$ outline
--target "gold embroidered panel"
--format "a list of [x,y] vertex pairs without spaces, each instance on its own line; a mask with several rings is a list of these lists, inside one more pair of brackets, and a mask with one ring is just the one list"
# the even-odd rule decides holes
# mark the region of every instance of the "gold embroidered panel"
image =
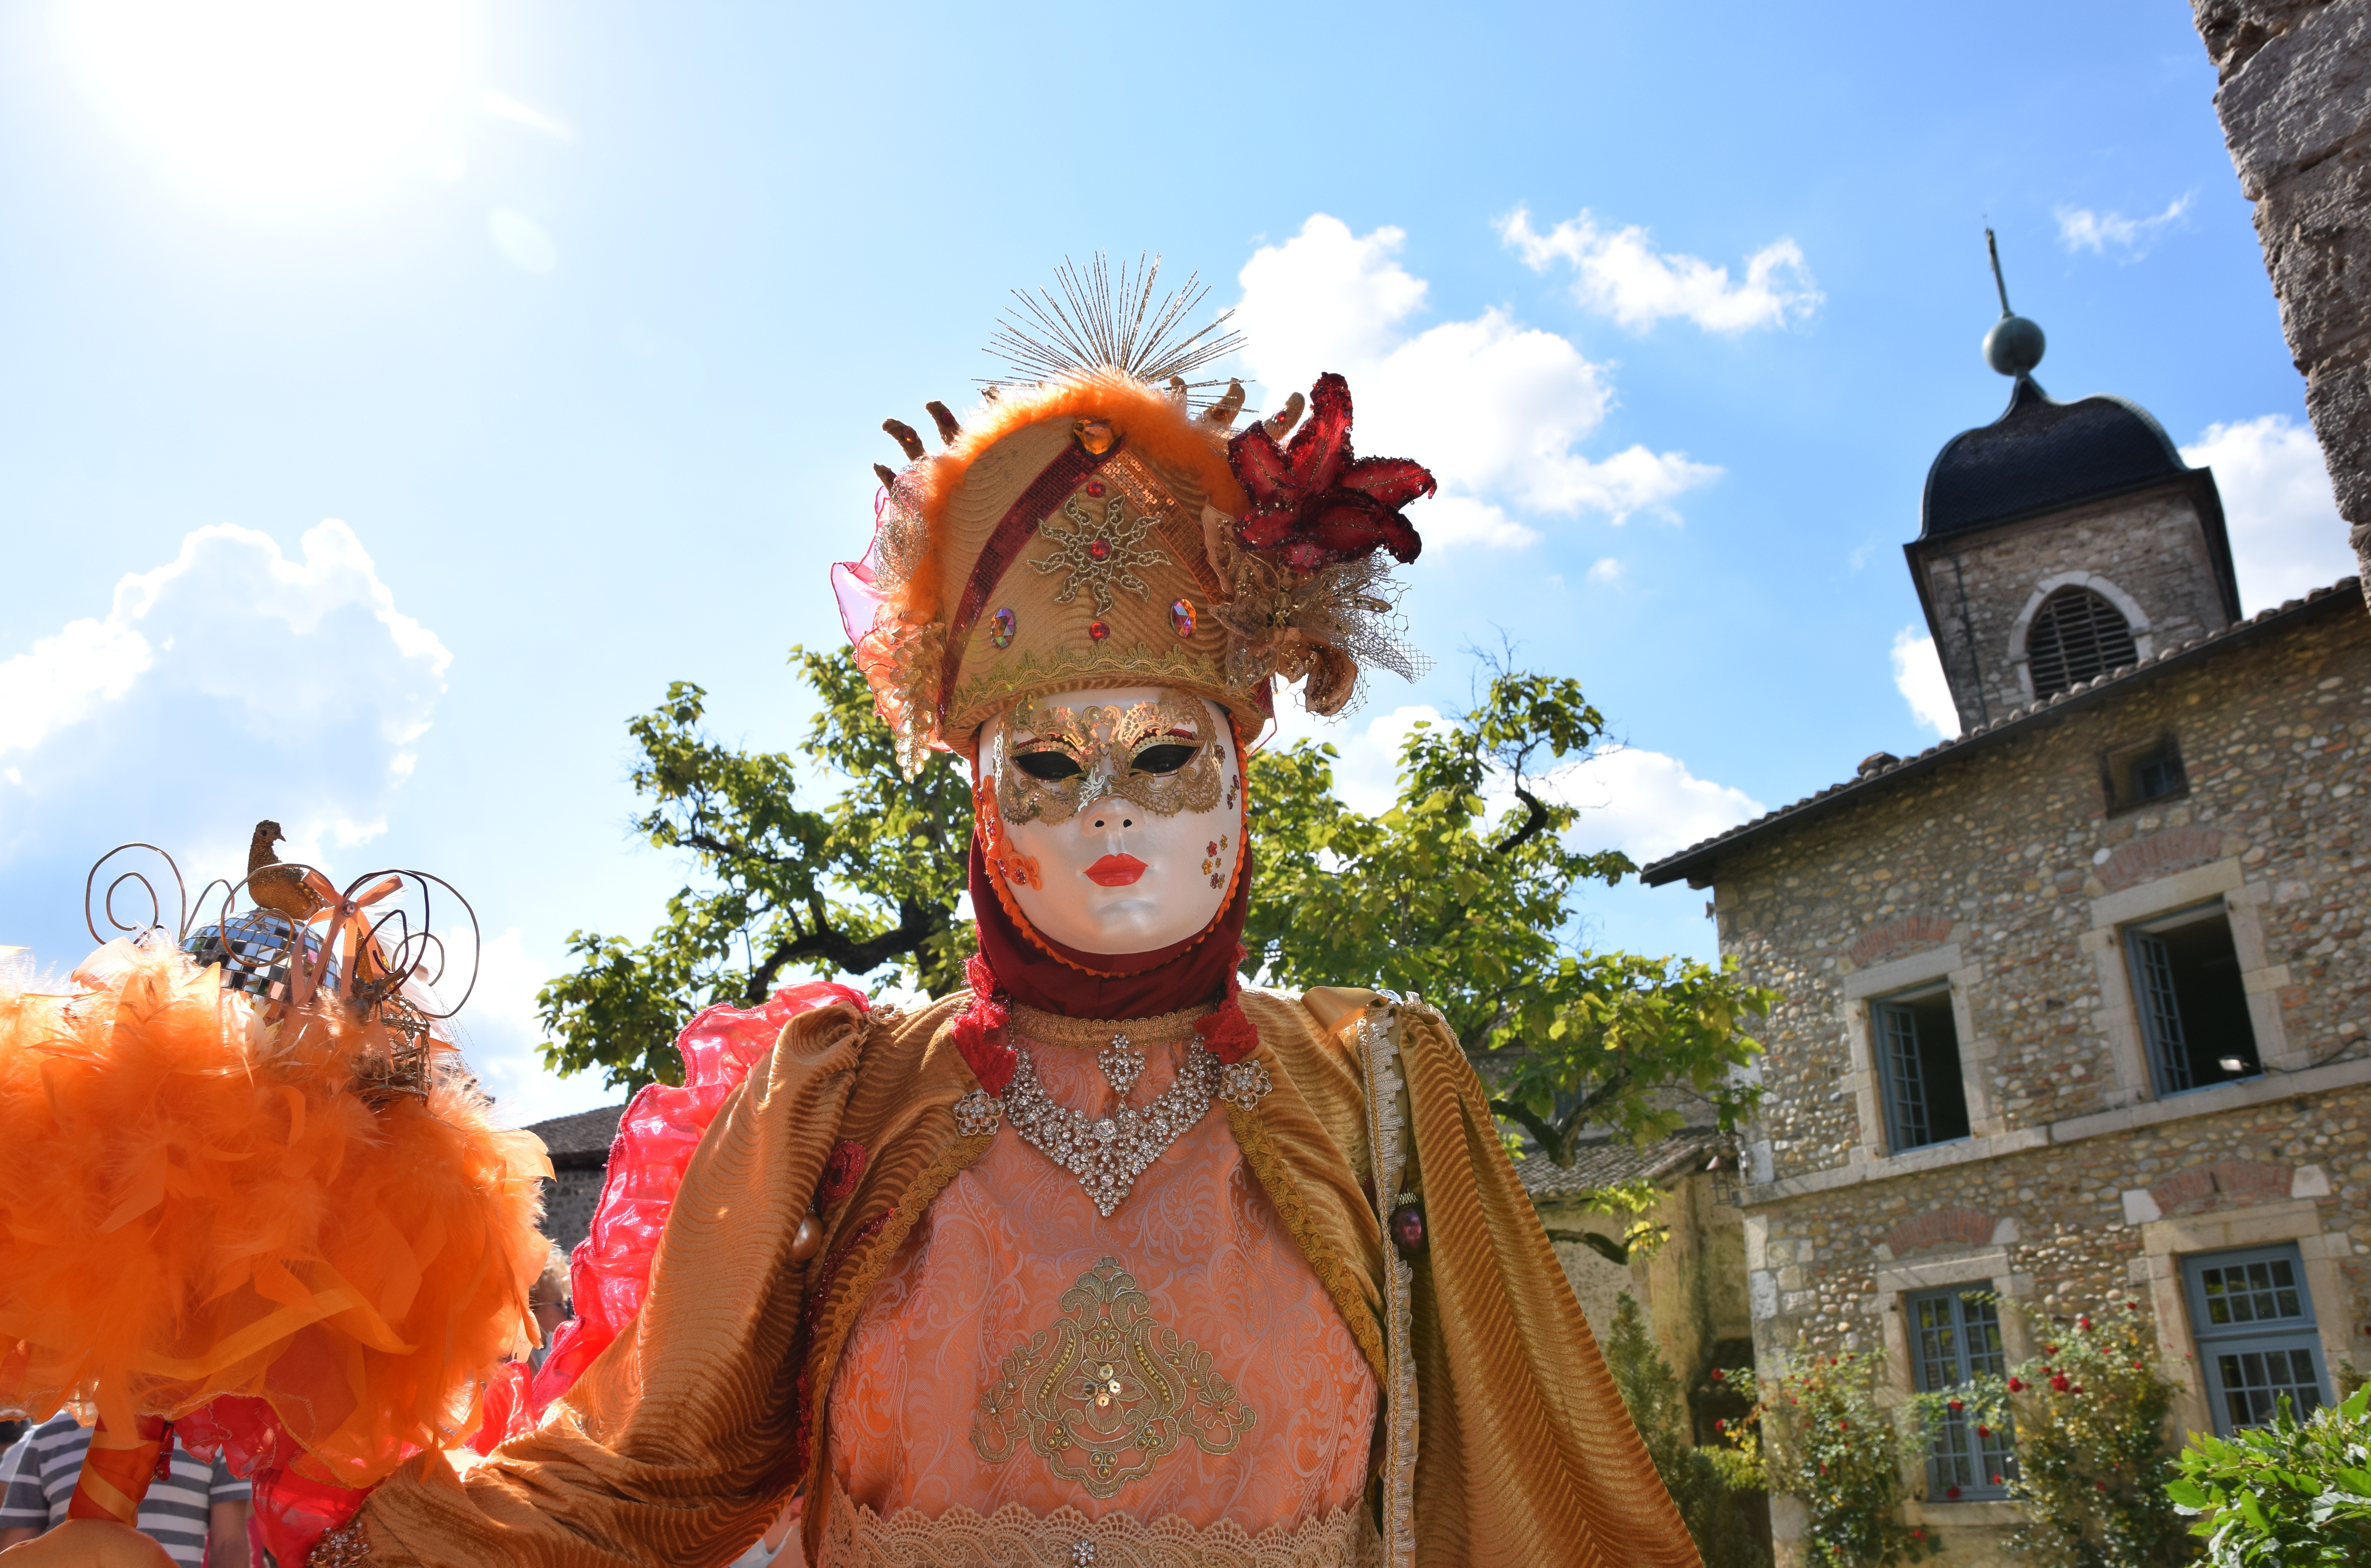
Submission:
[[983,1390],[971,1432],[975,1449],[987,1463],[1002,1463],[1025,1443],[1046,1458],[1054,1475],[1075,1482],[1096,1499],[1109,1499],[1128,1482],[1149,1475],[1185,1439],[1213,1456],[1232,1452],[1257,1418],[1236,1399],[1233,1384],[1214,1369],[1210,1354],[1153,1319],[1151,1303],[1116,1258],[1105,1257],[1079,1278],[1058,1301],[1064,1315],[1001,1357],[999,1379]]

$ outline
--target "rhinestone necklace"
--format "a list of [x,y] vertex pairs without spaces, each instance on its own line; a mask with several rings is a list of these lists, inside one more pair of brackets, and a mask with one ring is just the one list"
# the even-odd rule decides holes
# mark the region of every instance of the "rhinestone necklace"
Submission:
[[1121,1106],[1107,1117],[1093,1118],[1055,1102],[1036,1077],[1030,1051],[1019,1049],[1013,1077],[1001,1097],[1001,1111],[1019,1136],[1058,1166],[1073,1172],[1100,1214],[1107,1218],[1127,1197],[1136,1179],[1180,1136],[1207,1115],[1222,1085],[1222,1066],[1199,1040],[1195,1039],[1171,1087],[1143,1107]]

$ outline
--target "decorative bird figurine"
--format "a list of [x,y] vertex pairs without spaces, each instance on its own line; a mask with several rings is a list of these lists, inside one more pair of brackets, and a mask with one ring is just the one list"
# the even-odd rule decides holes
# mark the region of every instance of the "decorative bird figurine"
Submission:
[[257,906],[278,912],[301,924],[308,920],[323,907],[324,899],[308,883],[302,868],[283,865],[272,847],[284,838],[280,824],[269,819],[258,822],[251,839],[248,868],[248,892]]

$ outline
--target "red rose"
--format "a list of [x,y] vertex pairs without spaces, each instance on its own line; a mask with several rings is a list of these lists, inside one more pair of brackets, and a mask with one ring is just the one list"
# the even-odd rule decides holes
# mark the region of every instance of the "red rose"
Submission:
[[2077,1322],[2078,1329],[2088,1331],[2092,1326],[2091,1320],[2087,1316],[2078,1316]]
[[2025,1384],[2018,1378],[2013,1377],[2008,1379],[2007,1386],[2009,1391],[2013,1393],[2024,1391]]
[[1957,1500],[1960,1495],[1960,1488],[1955,1484],[1947,1488],[1946,1493],[1947,1499]]
[[1717,1432],[1726,1432],[1728,1424],[1725,1419],[1716,1419],[1715,1427]]
[[1709,1377],[1712,1381],[1717,1382],[1724,1380],[1724,1370],[1717,1366],[1710,1370]]
[[2097,1490],[2103,1493],[2108,1490],[2107,1482],[2103,1480],[2099,1480],[2095,1482],[2095,1486]]
[[1991,1434],[1990,1429],[1985,1424],[1980,1424],[1975,1427],[1976,1435],[1981,1438],[1990,1437]]
[[2050,1388],[2056,1392],[2067,1392],[2071,1386],[2069,1378],[2062,1373],[2053,1375],[2050,1380]]
[[1964,1408],[1963,1402],[1956,1398],[1948,1401],[1948,1407],[1950,1412],[1955,1414],[1960,1413]]

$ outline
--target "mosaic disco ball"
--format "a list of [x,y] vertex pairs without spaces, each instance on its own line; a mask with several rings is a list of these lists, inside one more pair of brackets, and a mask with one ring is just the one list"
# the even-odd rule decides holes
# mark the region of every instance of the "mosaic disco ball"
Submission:
[[[273,911],[256,909],[198,927],[182,943],[182,948],[199,965],[220,964],[223,985],[267,1001],[285,1000],[289,994],[289,962],[292,944],[301,938],[308,963],[318,958],[321,944],[316,932]],[[337,966],[331,963],[321,984],[332,989],[337,982]]]

